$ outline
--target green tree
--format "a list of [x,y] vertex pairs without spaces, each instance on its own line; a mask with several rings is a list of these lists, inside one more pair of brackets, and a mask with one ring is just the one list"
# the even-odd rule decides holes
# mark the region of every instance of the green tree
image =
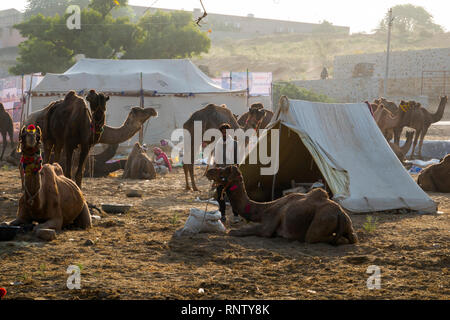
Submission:
[[138,41],[135,47],[130,48],[126,53],[124,58],[139,59],[186,58],[208,51],[210,47],[210,40],[206,33],[199,30],[194,22],[191,14],[186,12],[179,11],[168,13],[158,10],[155,14],[147,13],[141,17],[137,24],[139,30]]
[[[415,38],[424,38],[439,33],[443,33],[443,27],[433,22],[433,16],[422,7],[420,6],[415,6],[411,4],[407,4],[403,5],[397,5],[392,8],[392,13],[394,18],[393,27],[393,35],[397,34],[397,36]],[[385,16],[380,22],[377,31],[379,33],[385,33],[388,26],[389,14],[387,12]]]
[[272,99],[274,106],[278,106],[279,101],[280,97],[284,95],[291,99],[304,100],[308,101],[321,102],[325,102],[329,103],[334,102],[332,99],[327,96],[322,94],[318,94],[305,88],[299,87],[289,82],[277,82],[273,84],[272,93]]
[[[81,10],[81,29],[68,30],[66,23],[69,14],[60,15],[56,14],[50,18],[38,13],[14,27],[27,39],[19,45],[19,55],[16,65],[10,69],[11,74],[19,74],[41,72],[59,73],[64,71],[75,62],[74,57],[79,54],[83,54],[89,58],[102,58],[113,59],[118,57],[147,59],[156,58],[184,58],[207,51],[210,46],[210,39],[194,24],[191,14],[182,12],[146,14],[135,24],[131,22],[129,16],[114,18],[111,12],[104,14],[108,8],[107,4],[114,0],[93,0],[88,7]],[[126,0],[121,1],[126,6]]]
[[40,72],[46,73],[50,72],[57,73],[65,71],[68,67],[74,63],[74,58],[78,53],[90,58],[114,58],[119,53],[124,53],[128,47],[132,46],[135,40],[136,26],[130,23],[128,18],[113,18],[109,15],[102,17],[101,13],[89,8],[81,10],[81,29],[68,30],[66,23],[69,13],[62,16],[57,14],[52,17],[45,17],[41,14],[36,15],[14,27],[27,39],[19,45],[19,56],[16,65],[10,69],[10,73],[17,74]]
[[87,7],[89,3],[89,0],[28,0],[25,9],[24,15],[25,19],[27,19],[35,15],[40,14],[47,16],[54,16],[55,14],[64,15],[66,10],[69,5],[79,5],[81,9]]
[[[91,0],[89,6],[92,9],[98,12],[104,17],[108,15],[111,11],[113,9],[119,7],[123,7],[127,6],[128,2],[128,0]],[[116,4],[119,3],[119,5]]]

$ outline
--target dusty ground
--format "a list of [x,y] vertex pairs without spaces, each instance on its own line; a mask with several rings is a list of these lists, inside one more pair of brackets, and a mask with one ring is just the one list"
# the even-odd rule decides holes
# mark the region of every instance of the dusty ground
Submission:
[[[185,193],[183,171],[178,169],[176,173],[153,181],[123,181],[116,177],[97,179],[85,179],[83,189],[88,201],[97,205],[104,202],[130,203],[135,206],[125,215],[102,214],[101,220],[95,220],[92,230],[65,230],[52,242],[46,243],[24,236],[13,242],[0,242],[0,287],[6,287],[10,299],[28,298],[35,299],[240,299],[450,299],[449,282],[450,194],[430,194],[440,205],[441,214],[428,215],[406,214],[374,214],[377,223],[374,231],[368,232],[363,227],[367,215],[351,215],[360,240],[359,244],[334,247],[325,244],[309,245],[277,238],[267,239],[254,237],[234,238],[224,235],[203,234],[181,239],[172,238],[173,232],[183,226],[190,207],[205,209],[205,204],[192,201],[197,195],[207,197],[208,182],[197,173],[202,193]],[[21,194],[18,170],[2,168],[0,172],[0,222],[14,219],[18,201]],[[381,267],[381,290],[368,290],[365,284],[369,275],[365,272],[370,264]],[[68,290],[66,268],[73,264],[81,266],[81,290]],[[147,193],[141,198],[127,198],[125,194],[129,188],[139,188]],[[95,243],[90,246],[84,245],[88,238]],[[198,288],[204,288],[204,294],[198,294]]]

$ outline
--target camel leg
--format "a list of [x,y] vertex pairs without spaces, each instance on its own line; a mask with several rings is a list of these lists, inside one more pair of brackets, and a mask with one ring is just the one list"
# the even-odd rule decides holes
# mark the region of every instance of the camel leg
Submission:
[[193,191],[199,191],[199,190],[196,185],[195,183],[194,172],[194,164],[190,164],[192,165],[189,165],[189,171],[192,185]]
[[41,229],[52,229],[56,231],[60,231],[62,229],[63,223],[62,215],[61,213],[55,218],[53,218],[43,223],[37,225],[33,230],[34,233],[36,233]]
[[64,151],[65,151],[66,161],[64,169],[64,174],[67,178],[72,179],[72,174],[71,176],[72,170],[72,160],[74,149],[75,148],[70,147],[66,147]]
[[244,226],[238,229],[230,230],[228,234],[228,235],[237,237],[254,236],[260,236],[263,226],[261,223],[255,223],[253,224]]
[[416,130],[415,133],[414,137],[413,146],[411,153],[411,159],[414,159],[415,155],[415,150],[419,136],[420,132],[420,130]]
[[19,207],[17,213],[17,218],[14,220],[8,223],[8,225],[13,226],[18,226],[23,224],[27,224],[32,222],[26,214],[25,205],[25,200],[23,195],[19,201]]
[[[6,143],[7,145],[6,136],[6,132],[2,132],[2,136],[3,142],[2,140],[3,144],[3,148],[2,153],[0,157],[0,160],[3,160],[3,156],[6,149]],[[12,142],[12,139],[11,140]]]
[[92,225],[91,217],[89,209],[87,203],[86,204],[85,202],[82,210],[80,214],[74,221],[74,225],[81,228],[86,229],[91,227]]
[[188,174],[189,168],[188,170],[188,166],[187,164],[183,164],[183,170],[185,175],[185,179],[186,185],[185,190],[190,190]]
[[329,216],[331,215],[325,215],[322,217],[315,217],[309,227],[307,232],[305,236],[305,242],[310,243],[317,243],[321,242],[325,243],[329,243],[331,244],[335,242],[335,236],[333,236],[333,232],[337,229],[338,223],[338,217],[335,215]]
[[399,142],[402,130],[403,129],[395,128],[393,129],[394,133],[394,143],[398,146],[399,146]]
[[49,142],[45,142],[44,145],[44,157],[43,162],[44,164],[49,163],[51,152],[53,148],[53,144]]
[[421,134],[420,135],[419,147],[417,148],[419,148],[418,153],[420,159],[422,159],[422,151],[423,141],[428,129],[427,127],[426,129],[422,130]]
[[89,152],[89,147],[86,145],[82,145],[79,159],[77,171],[75,177],[75,181],[77,185],[81,188],[82,178],[84,169],[84,165]]

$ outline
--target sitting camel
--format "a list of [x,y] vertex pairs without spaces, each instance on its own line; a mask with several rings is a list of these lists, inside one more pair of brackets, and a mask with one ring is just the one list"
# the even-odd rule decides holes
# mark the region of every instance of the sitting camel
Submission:
[[406,155],[410,149],[412,144],[414,133],[414,131],[407,131],[406,134],[406,140],[403,146],[401,147],[399,146],[394,143],[389,142],[389,144],[393,151],[401,162],[403,162],[405,158]]
[[7,146],[7,133],[9,136],[10,141],[11,145],[11,148],[14,149],[13,134],[14,129],[13,128],[13,122],[11,116],[5,109],[2,103],[0,103],[0,134],[2,135],[2,139],[3,147],[2,152],[0,156],[0,160],[3,160],[3,156]]
[[62,227],[73,224],[78,227],[85,228],[91,227],[91,218],[88,206],[79,187],[71,180],[65,177],[59,164],[46,164],[42,167],[42,159],[40,149],[42,133],[40,128],[30,124],[28,127],[23,127],[20,133],[19,140],[19,144],[22,154],[20,170],[23,181],[23,185],[24,193],[19,201],[19,206],[16,219],[8,224],[13,226],[29,224],[35,221],[40,223],[34,229],[35,234],[40,238],[42,229],[53,229],[56,231],[60,231]]
[[241,173],[237,166],[226,166],[228,167],[209,169],[206,174],[207,178],[224,187],[234,211],[246,219],[256,223],[228,232],[233,236],[255,236],[270,237],[277,236],[292,240],[297,240],[302,242],[313,243],[323,242],[335,245],[348,243],[352,244],[357,242],[357,237],[349,217],[337,203],[329,199],[328,194],[322,189],[314,189],[306,194],[293,193],[270,202],[256,202],[249,199],[246,192]]
[[439,163],[429,166],[422,171],[418,177],[417,181],[419,185],[423,190],[427,191],[447,193],[450,193],[450,154],[447,154]]
[[[45,129],[43,133],[44,151],[44,163],[48,163],[53,149],[55,154],[54,161],[59,162],[62,150],[64,149],[65,159],[64,173],[66,177],[72,178],[72,159],[74,151],[79,144],[81,149],[75,179],[78,186],[81,187],[83,173],[85,161],[88,155],[90,148],[98,142],[102,134],[105,123],[106,101],[110,98],[100,94],[101,103],[91,103],[92,112],[88,108],[85,101],[82,97],[76,95],[75,91],[69,91],[63,100],[52,104],[45,115]],[[90,95],[86,98],[91,99],[97,95],[94,90],[91,90]]]
[[156,179],[156,173],[152,162],[146,153],[143,147],[137,142],[136,142],[126,162],[122,178],[127,179]]

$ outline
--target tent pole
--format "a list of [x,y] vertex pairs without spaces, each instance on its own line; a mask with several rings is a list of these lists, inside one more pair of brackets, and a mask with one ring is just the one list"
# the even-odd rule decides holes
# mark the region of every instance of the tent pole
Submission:
[[26,114],[25,119],[28,118],[29,113],[29,109],[31,97],[32,84],[33,78],[33,73],[31,73],[30,80],[30,84],[28,94],[28,99],[27,103]]
[[249,74],[248,67],[246,71],[247,89],[247,109],[249,106]]
[[[276,179],[276,175],[278,171],[277,169],[277,172],[274,173],[273,178],[272,184],[271,197],[272,202],[274,199],[275,183]],[[282,128],[282,124],[280,122],[280,129],[279,135],[278,148],[277,152],[279,152],[280,147],[281,133]],[[272,150],[271,151],[271,155],[272,157],[272,153],[276,151]],[[279,166],[278,164],[278,168],[279,170]],[[271,137],[272,139],[272,134]],[[278,158],[279,160],[279,155]]]
[[[143,88],[142,71],[140,74],[140,107],[143,108],[144,108],[144,99]],[[143,142],[143,127],[142,125],[139,131],[139,142],[142,146]]]

